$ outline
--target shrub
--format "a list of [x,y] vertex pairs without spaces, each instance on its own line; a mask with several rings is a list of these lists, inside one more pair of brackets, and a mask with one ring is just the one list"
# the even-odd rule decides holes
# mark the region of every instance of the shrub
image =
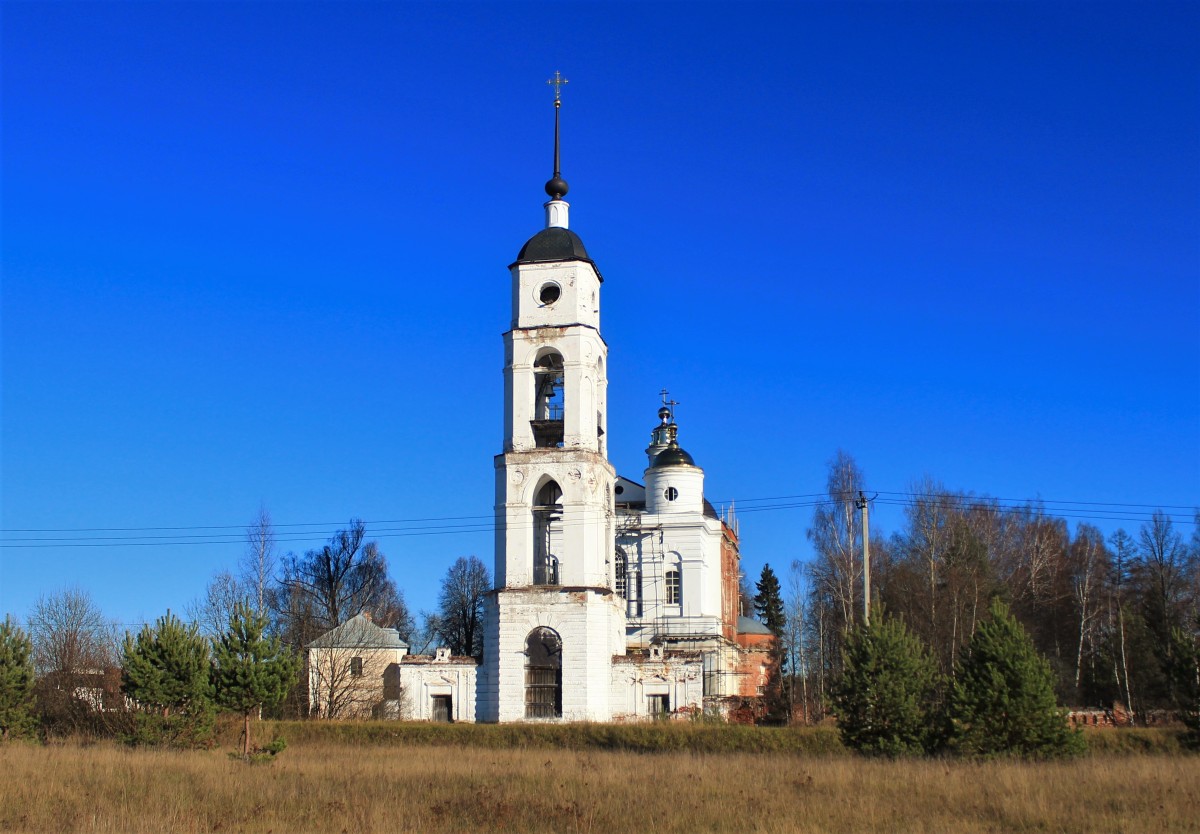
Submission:
[[120,734],[120,740],[134,746],[158,746],[191,749],[212,747],[215,724],[215,712],[211,703],[206,701],[200,701],[191,704],[182,710],[165,714],[158,712],[138,712],[130,715],[124,732]]

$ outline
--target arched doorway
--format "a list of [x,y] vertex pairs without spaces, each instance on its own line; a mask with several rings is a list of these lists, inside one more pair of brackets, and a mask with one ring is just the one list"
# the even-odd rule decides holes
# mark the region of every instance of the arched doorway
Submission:
[[554,630],[544,627],[535,628],[527,637],[525,649],[526,660],[525,667],[525,718],[556,718],[562,716],[562,640]]

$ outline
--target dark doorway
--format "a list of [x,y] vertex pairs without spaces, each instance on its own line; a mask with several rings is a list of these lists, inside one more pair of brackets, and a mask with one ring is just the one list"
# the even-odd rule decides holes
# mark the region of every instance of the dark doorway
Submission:
[[436,695],[432,697],[432,718],[433,722],[450,723],[453,721],[452,700],[452,696],[448,695]]

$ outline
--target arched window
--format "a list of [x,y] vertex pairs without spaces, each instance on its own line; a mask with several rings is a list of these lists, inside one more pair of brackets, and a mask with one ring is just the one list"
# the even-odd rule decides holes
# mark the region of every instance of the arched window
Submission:
[[677,605],[681,604],[681,579],[679,569],[672,569],[667,571],[665,575],[666,591],[666,604],[671,605]]
[[533,508],[534,537],[533,568],[533,584],[538,585],[560,585],[558,552],[562,541],[562,491],[556,482],[549,481],[538,491]]
[[533,415],[531,423],[537,447],[559,447],[563,446],[564,426],[564,366],[563,357],[558,352],[548,352],[537,359],[534,364],[535,395]]
[[556,718],[562,715],[562,640],[554,630],[544,627],[535,628],[527,637],[525,648],[525,712],[526,718]]
[[627,560],[623,551],[618,548],[614,558],[614,589],[617,595],[626,598],[627,590]]

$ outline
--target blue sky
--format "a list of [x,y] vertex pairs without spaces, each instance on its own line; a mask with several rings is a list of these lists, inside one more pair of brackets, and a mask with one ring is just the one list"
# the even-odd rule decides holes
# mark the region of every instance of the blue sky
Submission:
[[[954,490],[1074,503],[1070,520],[1136,528],[1141,505],[1174,507],[1184,521],[1200,498],[1200,9],[1185,3],[606,3],[8,3],[2,5],[3,218],[0,610],[24,618],[39,595],[78,584],[116,621],[134,624],[183,607],[241,553],[240,531],[265,505],[289,550],[313,548],[353,516],[367,520],[413,609],[431,608],[444,570],[460,554],[491,560],[492,456],[500,450],[502,343],[509,313],[508,263],[542,224],[542,185],[550,173],[551,73],[564,72],[563,173],[571,185],[572,223],[604,273],[603,330],[610,347],[610,454],[619,471],[639,481],[661,387],[680,401],[681,441],[706,471],[710,499],[740,504],[746,572],[807,557],[810,509],[780,498],[821,492],[828,459],[841,447],[856,456],[874,490],[899,494],[927,473]],[[899,509],[879,505],[872,529],[897,530]]]

